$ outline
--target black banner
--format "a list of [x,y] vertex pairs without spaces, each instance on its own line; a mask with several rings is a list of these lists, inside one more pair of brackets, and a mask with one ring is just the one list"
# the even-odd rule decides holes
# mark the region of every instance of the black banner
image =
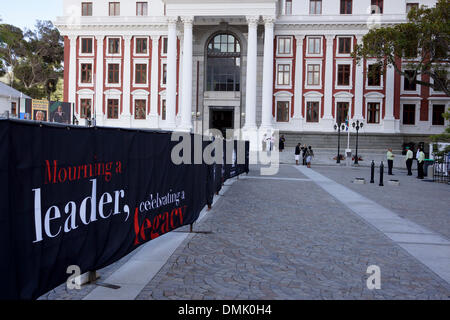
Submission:
[[[249,166],[237,165],[226,177],[222,175],[222,168],[229,165],[185,164],[175,165],[171,158],[171,151],[178,141],[171,141],[171,133],[96,127],[92,128],[35,123],[31,121],[0,120],[0,274],[2,275],[0,299],[35,299],[66,281],[68,277],[67,268],[73,265],[79,266],[82,273],[100,269],[120,259],[146,242],[182,226],[194,223],[206,204],[211,204],[213,197],[227,178],[247,171]],[[193,149],[195,140],[191,134],[191,142]],[[203,142],[203,149],[211,142]]]

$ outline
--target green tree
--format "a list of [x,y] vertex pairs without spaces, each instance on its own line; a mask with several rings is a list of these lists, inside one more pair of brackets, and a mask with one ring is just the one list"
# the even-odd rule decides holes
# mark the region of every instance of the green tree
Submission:
[[23,33],[21,29],[11,25],[7,24],[0,24],[0,74],[4,75],[9,70],[11,71],[10,80],[10,85],[13,85],[14,77],[14,72],[18,64],[24,53],[24,46]]
[[424,86],[430,87],[437,91],[441,91],[450,97],[450,87],[448,73],[450,62],[448,51],[450,43],[450,23],[449,19],[450,9],[450,0],[439,0],[435,7],[430,8],[423,6],[419,8],[414,8],[408,13],[408,22],[400,24],[372,29],[364,36],[362,44],[357,46],[353,54],[359,64],[362,59],[375,58],[380,66],[393,66],[397,72],[405,77],[411,82]]

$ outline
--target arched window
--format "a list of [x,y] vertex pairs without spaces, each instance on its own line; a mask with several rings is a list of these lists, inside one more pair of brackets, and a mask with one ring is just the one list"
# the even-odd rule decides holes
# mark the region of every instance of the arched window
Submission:
[[240,91],[240,60],[241,52],[240,44],[236,37],[230,34],[218,34],[212,38],[207,47],[207,91]]

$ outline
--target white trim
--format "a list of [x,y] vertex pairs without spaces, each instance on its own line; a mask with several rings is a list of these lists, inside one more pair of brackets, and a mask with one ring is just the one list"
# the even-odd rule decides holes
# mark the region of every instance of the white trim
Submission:
[[446,112],[450,111],[449,108],[449,101],[443,100],[431,100],[433,101],[429,101],[429,117],[428,115],[429,123],[430,127],[435,128],[443,128],[443,129],[447,126],[449,121],[444,118],[444,124],[442,125],[433,125],[433,106],[436,105],[444,105],[444,112]]
[[91,100],[91,118],[95,117],[94,116],[94,112],[93,111],[95,107],[94,106],[95,101],[94,100],[94,92],[90,93],[84,90],[79,90],[80,93],[77,93],[78,97],[77,96],[78,108],[78,112],[76,112],[77,107],[76,109],[75,107],[75,112],[77,116],[78,119],[83,119],[85,118],[81,118],[81,101],[82,99],[86,99]]
[[365,85],[367,90],[383,90],[384,86],[384,77],[382,72],[381,71],[380,78],[380,86],[369,86],[368,79],[370,78],[368,77],[369,71],[369,66],[372,65],[377,64],[377,61],[374,59],[368,59],[366,62],[366,68],[365,81]]
[[[122,42],[123,40],[121,36],[107,36],[106,39],[106,49],[105,56],[108,57],[121,57],[122,55]],[[119,52],[120,53],[114,54],[109,53],[109,39],[119,39]]]
[[349,119],[352,119],[351,115],[352,107],[352,101],[353,95],[346,92],[342,93],[338,93],[334,95],[335,99],[334,108],[334,119],[337,120],[337,104],[340,103],[348,103],[348,111]]
[[[133,51],[135,57],[149,57],[150,53],[150,38],[147,36],[134,36],[133,39],[134,53]],[[146,39],[147,41],[147,53],[141,54],[143,53],[137,53],[137,39]]]
[[[283,58],[285,59],[276,59],[275,68],[276,75],[275,82],[275,89],[292,89],[293,81],[292,77],[293,71],[292,65],[293,63],[293,58],[289,59]],[[279,73],[278,66],[281,65],[289,65],[290,70],[289,73],[289,83],[288,85],[284,84],[280,85],[279,83],[278,85],[278,71]]]
[[[160,68],[161,72],[160,77],[159,83],[160,81],[160,87],[162,88],[166,88],[167,84],[167,74],[166,76],[166,82],[164,85],[163,80],[164,74],[163,65],[166,64],[167,66],[167,59],[161,59],[160,64]],[[167,73],[167,71],[165,72]]]
[[[308,57],[322,57],[323,55],[323,36],[321,35],[314,35],[310,36],[307,36],[306,39],[306,52],[305,56]],[[309,44],[310,46],[309,39],[312,38],[320,38],[320,53],[316,54],[317,53],[309,53]]]
[[[409,95],[413,95],[415,94],[420,95],[421,87],[419,84],[416,84],[416,90],[414,91],[405,90],[404,87],[405,78],[404,75],[401,75],[401,90],[400,94],[402,95],[406,94]],[[421,79],[421,74],[417,75],[417,80],[420,81]],[[407,71],[411,69],[403,68],[403,71]],[[411,71],[413,71],[412,69]]]
[[[134,59],[133,62],[133,77],[132,81],[133,87],[140,88],[148,88],[149,86],[149,66],[148,59]],[[145,64],[146,66],[146,83],[142,84],[140,84],[136,83],[136,65],[138,64]]]
[[[338,35],[340,36],[336,36],[336,51],[335,53],[336,57],[345,57],[350,58],[353,51],[354,45],[354,37],[350,35],[347,36],[343,35]],[[349,54],[345,54],[339,53],[339,39],[342,38],[350,38],[351,40],[351,45],[350,52]]]
[[[292,95],[290,96],[285,93],[283,94],[282,94],[275,96],[275,115],[274,119],[277,124],[287,124],[291,122],[292,99]],[[278,114],[277,110],[278,106],[278,102],[287,102],[288,104],[288,121],[278,121]]]
[[[306,59],[305,62],[305,71],[304,69],[305,75],[305,89],[322,89],[323,83],[323,59]],[[308,66],[311,65],[320,65],[319,76],[319,85],[309,85],[308,82]]]
[[[371,126],[377,126],[381,125],[382,121],[384,120],[382,114],[383,116],[383,101],[384,95],[383,95],[379,93],[370,93],[365,95],[366,100],[365,101],[365,119],[366,125]],[[379,122],[377,123],[369,123],[368,120],[368,104],[370,103],[378,103],[379,105]]]
[[[293,36],[289,36],[279,35],[275,37],[276,41],[276,57],[293,57],[293,44],[294,46]],[[288,53],[279,53],[279,46],[278,48],[280,38],[289,39],[290,41],[290,52]]]
[[[351,59],[339,59],[335,61],[335,71],[336,69],[335,78],[335,89],[340,90],[348,90],[353,88],[353,60]],[[350,72],[349,85],[338,85],[338,74],[339,70],[338,69],[339,65],[350,65]]]
[[[165,38],[168,42],[168,36],[166,35],[162,35],[160,38],[161,42],[160,55],[162,57],[167,57],[167,52],[165,53],[163,52],[164,48],[164,40]],[[168,48],[168,43],[167,45],[167,50]]]
[[[137,90],[133,92],[132,97],[132,113],[133,111],[132,119],[133,121],[137,121],[137,122],[146,120],[149,106],[149,95],[147,91],[146,94],[140,94],[140,91],[142,90]],[[136,119],[135,116],[136,118],[135,101],[137,100],[145,100],[145,115],[144,119]],[[134,93],[138,92],[139,91],[138,95]]]
[[[94,57],[96,52],[95,43],[94,39],[96,38],[93,36],[81,36],[78,38],[79,44],[79,53],[78,53],[80,57]],[[92,43],[92,53],[82,53],[82,40],[84,39],[91,39]]]
[[[418,124],[420,120],[420,109],[421,101],[420,103],[419,99],[409,99],[409,101],[403,102],[401,100],[400,105],[400,125],[404,127],[416,127]],[[403,113],[404,115],[403,109],[405,104],[414,105],[415,105],[415,123],[413,124],[404,124],[403,121]]]
[[[106,61],[105,80],[105,87],[115,88],[120,87],[121,87],[122,81],[122,59],[113,58],[109,58],[104,61]],[[109,78],[108,74],[109,72],[109,65],[112,64],[119,64],[119,83],[110,83],[108,82]]]
[[[78,60],[78,68],[79,72],[78,77],[78,86],[81,87],[93,87],[94,85],[94,69],[95,65],[94,62],[94,58],[84,58]],[[82,83],[82,64],[91,64],[92,68],[91,69],[91,82],[87,83]]]
[[[305,98],[304,101],[304,115],[305,113],[304,119],[305,123],[309,124],[316,125],[320,124],[321,120],[321,116],[322,100],[323,95],[321,93],[315,92],[310,92],[304,95]],[[307,108],[308,102],[318,102],[318,120],[317,122],[313,122],[307,121],[308,113]]]

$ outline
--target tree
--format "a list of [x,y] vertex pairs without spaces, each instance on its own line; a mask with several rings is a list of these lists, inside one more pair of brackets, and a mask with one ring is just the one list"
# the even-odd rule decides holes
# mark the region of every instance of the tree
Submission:
[[12,85],[14,80],[14,72],[24,52],[24,48],[23,33],[21,29],[11,25],[7,24],[0,24],[0,73],[4,74],[8,72],[8,69],[11,70],[10,85]]
[[413,8],[408,15],[408,22],[396,25],[371,29],[364,37],[361,45],[356,46],[353,55],[359,63],[364,59],[375,58],[380,66],[391,66],[412,83],[433,88],[434,90],[443,92],[450,97],[450,87],[448,73],[450,62],[448,51],[450,43],[450,23],[449,19],[450,9],[450,0],[439,0],[434,8],[425,7]]

